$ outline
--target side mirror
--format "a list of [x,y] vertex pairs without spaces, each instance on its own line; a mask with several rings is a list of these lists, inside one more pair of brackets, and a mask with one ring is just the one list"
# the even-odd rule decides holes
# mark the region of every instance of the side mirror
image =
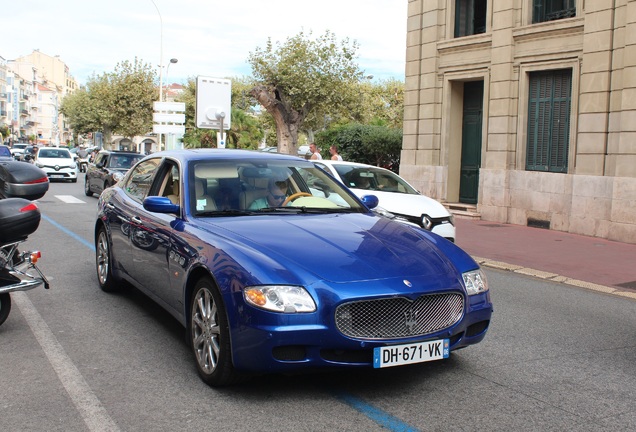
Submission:
[[377,207],[379,203],[379,199],[374,195],[364,195],[361,199],[361,200],[369,209],[373,209]]
[[145,198],[143,202],[143,206],[145,210],[156,213],[173,213],[178,214],[180,209],[179,205],[172,203],[169,198],[165,197],[157,196],[150,196]]

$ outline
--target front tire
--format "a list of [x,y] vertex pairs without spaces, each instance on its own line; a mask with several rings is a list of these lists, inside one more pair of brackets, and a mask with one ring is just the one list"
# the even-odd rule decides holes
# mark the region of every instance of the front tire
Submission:
[[103,292],[114,292],[120,289],[119,281],[114,276],[112,272],[112,263],[110,245],[105,227],[102,226],[98,232],[96,240],[96,267],[99,284]]
[[8,293],[2,293],[4,294],[0,294],[0,325],[2,325],[6,320],[7,319],[11,309],[11,303],[10,294]]
[[198,372],[203,381],[212,386],[222,386],[234,383],[240,380],[240,376],[234,369],[232,362],[231,348],[228,323],[223,302],[220,293],[209,278],[202,278],[196,284],[191,298],[189,323],[189,343],[192,348]]

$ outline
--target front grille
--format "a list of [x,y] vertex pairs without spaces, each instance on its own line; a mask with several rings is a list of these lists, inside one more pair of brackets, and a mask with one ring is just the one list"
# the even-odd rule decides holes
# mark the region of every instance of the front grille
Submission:
[[458,322],[463,317],[464,302],[463,295],[456,293],[449,294],[437,294],[420,296],[414,301],[402,297],[346,303],[338,307],[335,314],[336,325],[339,331],[348,337],[375,339],[389,339],[425,335],[448,328]]

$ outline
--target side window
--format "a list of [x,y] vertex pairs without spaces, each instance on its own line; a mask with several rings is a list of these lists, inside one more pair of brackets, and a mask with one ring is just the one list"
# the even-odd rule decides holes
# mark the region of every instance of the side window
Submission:
[[576,0],[533,0],[533,23],[537,23],[562,19],[573,17],[576,15]]
[[487,0],[455,0],[455,22],[454,37],[461,37],[484,33],[486,32],[486,22]]
[[160,183],[161,184],[161,188],[158,195],[166,197],[170,199],[173,204],[180,204],[180,174],[177,166],[170,163],[171,167],[166,170],[161,170],[165,173]]
[[157,158],[148,160],[138,165],[130,174],[124,186],[125,193],[133,199],[141,203],[148,193],[152,184],[156,172],[161,160]]
[[95,163],[97,165],[101,163],[101,164],[105,165],[107,155],[103,153],[102,154],[98,154],[96,158]]

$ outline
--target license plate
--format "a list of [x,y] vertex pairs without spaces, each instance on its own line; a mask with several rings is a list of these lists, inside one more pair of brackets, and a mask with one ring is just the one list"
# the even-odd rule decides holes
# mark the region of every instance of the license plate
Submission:
[[441,339],[426,342],[380,347],[374,348],[374,368],[379,368],[396,366],[444,359],[449,357],[449,339]]
[[62,174],[50,174],[50,177],[55,178],[60,178],[65,176]]

